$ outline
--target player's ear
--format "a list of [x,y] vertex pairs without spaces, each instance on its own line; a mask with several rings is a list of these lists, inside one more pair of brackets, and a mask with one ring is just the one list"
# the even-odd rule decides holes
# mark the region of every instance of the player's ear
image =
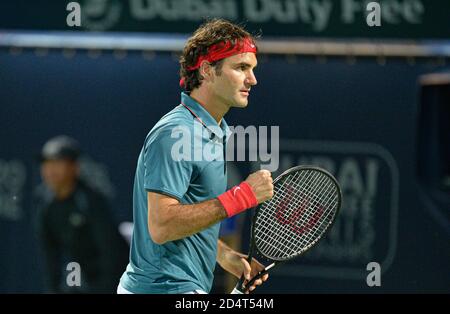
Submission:
[[203,61],[200,66],[199,70],[199,74],[204,78],[204,80],[208,82],[212,80],[212,74],[214,69],[208,61]]

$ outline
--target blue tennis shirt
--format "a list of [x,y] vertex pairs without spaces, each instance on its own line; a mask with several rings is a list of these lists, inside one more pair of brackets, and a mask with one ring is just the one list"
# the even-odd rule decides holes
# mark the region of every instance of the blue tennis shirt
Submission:
[[176,198],[183,204],[191,204],[215,198],[226,191],[226,171],[225,154],[226,138],[231,133],[223,118],[219,126],[212,116],[198,103],[186,93],[181,93],[181,104],[161,118],[148,134],[138,159],[134,183],[133,202],[134,230],[131,243],[130,261],[120,281],[123,288],[134,293],[182,293],[198,289],[209,292],[212,286],[214,269],[216,264],[217,245],[220,223],[203,230],[191,236],[159,245],[153,242],[148,232],[148,216],[147,195],[149,191],[160,193]]

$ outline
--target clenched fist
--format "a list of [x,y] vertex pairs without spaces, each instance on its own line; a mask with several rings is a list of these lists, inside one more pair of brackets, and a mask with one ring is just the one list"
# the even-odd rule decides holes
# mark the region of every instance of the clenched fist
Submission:
[[250,185],[252,189],[259,204],[263,202],[272,198],[274,193],[273,190],[274,189],[273,184],[273,180],[271,174],[268,170],[259,170],[249,175],[245,181]]

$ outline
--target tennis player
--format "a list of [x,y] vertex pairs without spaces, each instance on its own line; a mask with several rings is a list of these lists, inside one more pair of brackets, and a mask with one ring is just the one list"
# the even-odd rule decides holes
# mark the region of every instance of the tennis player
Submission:
[[[210,293],[216,261],[227,271],[239,278],[243,274],[248,280],[264,268],[258,261],[252,261],[251,266],[246,260],[246,256],[231,249],[219,239],[220,221],[251,208],[273,196],[273,182],[269,171],[261,170],[249,175],[241,184],[226,191],[227,177],[225,152],[227,135],[231,133],[223,117],[232,107],[243,108],[247,106],[250,89],[258,83],[253,71],[257,64],[257,49],[254,38],[241,27],[222,19],[214,19],[203,24],[187,42],[180,60],[180,84],[186,91],[181,94],[181,103],[161,119],[148,134],[138,160],[134,184],[133,200],[134,228],[131,244],[130,261],[120,281],[117,293]],[[179,157],[180,134],[191,134],[187,149]],[[198,158],[198,151],[202,157],[205,146],[218,153],[215,158]],[[267,275],[253,284],[250,291],[268,279]],[[198,125],[203,132],[198,138]]]

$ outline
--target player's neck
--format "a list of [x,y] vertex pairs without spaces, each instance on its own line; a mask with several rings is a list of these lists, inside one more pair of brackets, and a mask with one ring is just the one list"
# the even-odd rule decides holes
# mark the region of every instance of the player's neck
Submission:
[[206,89],[199,88],[193,90],[189,95],[195,100],[214,118],[216,122],[220,125],[222,119],[229,109],[229,107],[222,102],[210,92]]

